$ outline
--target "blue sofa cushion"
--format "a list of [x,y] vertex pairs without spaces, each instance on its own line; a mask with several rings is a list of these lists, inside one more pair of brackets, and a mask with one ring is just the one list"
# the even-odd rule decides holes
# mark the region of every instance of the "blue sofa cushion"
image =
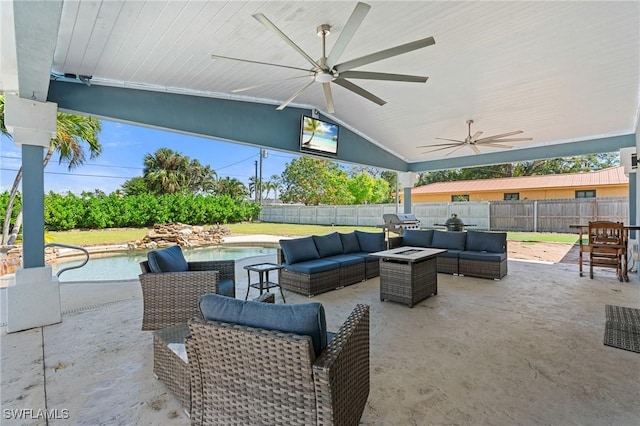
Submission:
[[287,240],[280,240],[280,245],[282,249],[286,263],[291,264],[299,262],[303,262],[309,260],[320,259],[316,246],[312,237],[305,237],[303,238],[299,238]]
[[347,234],[339,234],[342,243],[343,249],[343,253],[348,254],[357,252],[361,251],[356,234],[352,232]]
[[464,251],[459,253],[459,259],[473,260],[484,261],[497,262],[501,262],[507,258],[507,254],[503,252],[504,253],[500,253],[481,251]]
[[366,252],[358,252],[356,253],[350,253],[350,256],[356,256],[361,257],[367,262],[378,262],[379,260],[379,258],[372,256],[370,256],[370,253]]
[[204,294],[199,301],[199,308],[205,320],[209,320],[242,325],[246,326],[311,336],[315,354],[317,358],[327,345],[327,337],[325,311],[322,304],[316,302],[301,304],[274,304],[251,301],[242,301],[238,299],[226,297],[214,294]]
[[179,245],[175,245],[164,249],[150,251],[147,255],[148,262],[150,271],[154,273],[169,272],[184,272],[189,270],[188,264]]
[[343,248],[340,235],[336,232],[330,234],[321,236],[312,236],[314,242],[316,246],[320,258],[323,258],[331,256],[338,255],[343,253]]
[[288,270],[300,273],[306,274],[310,274],[323,272],[334,270],[340,268],[340,263],[323,259],[317,259],[293,264],[286,264],[285,267]]
[[342,266],[350,266],[362,263],[364,263],[364,258],[360,256],[350,255],[346,255],[342,254],[342,255],[333,256],[323,259],[329,261],[338,262]]
[[405,230],[403,234],[402,243],[403,246],[423,247],[427,248],[431,247],[434,230]]
[[485,232],[471,231],[467,231],[466,250],[481,252],[504,253],[506,248],[506,233]]
[[386,249],[385,242],[385,236],[383,232],[365,232],[357,230],[353,232],[356,234],[361,251],[368,252],[370,253],[375,252],[382,251]]
[[218,288],[219,294],[224,296],[231,297],[235,297],[235,284],[233,280],[231,279],[223,279],[218,282]]
[[447,249],[460,250],[464,250],[465,248],[466,232],[456,231],[444,231],[436,230],[433,232],[432,247],[435,248]]
[[462,253],[462,250],[448,249],[446,252],[440,253],[436,256],[438,257],[453,258],[458,258],[460,253]]

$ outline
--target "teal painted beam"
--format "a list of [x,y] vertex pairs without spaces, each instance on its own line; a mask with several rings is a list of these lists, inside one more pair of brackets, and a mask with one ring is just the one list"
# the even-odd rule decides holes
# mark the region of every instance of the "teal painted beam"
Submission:
[[514,150],[505,150],[500,152],[421,162],[409,163],[409,171],[415,172],[454,169],[515,162],[574,156],[597,153],[612,152],[617,151],[622,148],[636,147],[635,134],[616,136],[580,141]]
[[[226,141],[285,151],[299,154],[301,114],[311,115],[311,110],[291,107],[278,111],[274,105],[225,99],[96,85],[88,86],[81,84],[57,81],[51,81],[48,100],[58,104],[59,109],[120,121]],[[406,170],[407,163],[343,126],[340,126],[338,152],[336,160],[394,170]],[[322,117],[326,121],[332,120]]]

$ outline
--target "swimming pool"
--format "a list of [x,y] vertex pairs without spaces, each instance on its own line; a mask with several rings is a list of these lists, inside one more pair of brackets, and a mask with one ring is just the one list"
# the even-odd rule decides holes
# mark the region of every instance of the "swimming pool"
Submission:
[[[88,263],[83,268],[66,271],[60,275],[59,282],[74,281],[96,281],[137,279],[141,272],[139,263],[147,259],[147,252],[136,252],[134,253],[122,253],[114,256],[98,257],[91,257]],[[218,247],[184,250],[184,254],[187,261],[221,260],[238,259],[255,256],[275,255],[277,249],[268,247],[224,246]],[[67,262],[61,262],[51,265],[55,275],[60,269],[81,263],[81,259]]]

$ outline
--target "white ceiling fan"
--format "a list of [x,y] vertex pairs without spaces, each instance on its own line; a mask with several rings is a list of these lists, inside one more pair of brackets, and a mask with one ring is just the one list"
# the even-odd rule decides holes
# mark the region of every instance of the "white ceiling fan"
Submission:
[[450,143],[436,144],[419,146],[416,148],[427,148],[440,147],[435,149],[423,152],[423,153],[427,153],[454,148],[444,156],[448,156],[462,147],[468,146],[473,150],[475,154],[480,154],[479,146],[486,146],[500,148],[514,148],[510,145],[503,145],[500,143],[509,142],[529,141],[533,138],[518,138],[502,139],[508,137],[523,133],[523,131],[521,130],[500,134],[483,138],[480,138],[483,132],[478,131],[471,135],[471,126],[474,121],[472,120],[467,120],[466,122],[468,126],[468,136],[463,140],[440,138],[435,139],[442,140],[451,141]]
[[362,79],[425,83],[429,77],[399,74],[359,71],[353,71],[353,69],[375,62],[423,48],[435,44],[434,37],[429,37],[380,51],[341,63],[337,62],[372,6],[359,2],[346,23],[330,53],[326,57],[326,38],[330,32],[330,25],[326,24],[320,25],[317,29],[318,36],[322,37],[322,58],[315,60],[305,52],[264,15],[259,13],[252,16],[288,44],[309,62],[311,67],[307,69],[296,67],[217,55],[210,55],[214,59],[224,59],[305,71],[305,75],[269,82],[232,90],[234,93],[253,89],[286,80],[305,78],[310,79],[303,86],[276,109],[282,110],[304,91],[315,82],[322,83],[327,112],[334,113],[335,111],[331,86],[332,82],[365,98],[381,106],[387,102],[346,79]]

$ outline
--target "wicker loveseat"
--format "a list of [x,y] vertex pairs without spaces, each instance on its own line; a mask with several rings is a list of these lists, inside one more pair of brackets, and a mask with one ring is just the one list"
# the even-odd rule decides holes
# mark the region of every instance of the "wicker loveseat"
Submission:
[[386,249],[384,233],[355,231],[351,233],[342,234],[335,232],[327,235],[306,237],[286,240],[280,240],[280,247],[277,251],[278,262],[284,265],[284,269],[279,272],[279,283],[282,288],[298,293],[311,296],[359,282],[379,275],[379,259],[368,254]]
[[235,297],[235,260],[187,262],[184,257],[180,246],[176,245],[164,249],[148,252],[148,260],[140,263],[142,272],[139,276],[143,298],[143,315],[142,330],[157,330],[181,323],[185,324],[193,317],[199,315],[198,304],[199,297],[207,293],[221,294],[230,297]]
[[472,231],[461,232],[457,231],[423,230],[405,230],[402,237],[393,237],[388,240],[390,248],[405,246],[424,247],[445,249],[448,251],[437,256],[437,272],[470,276],[494,279],[498,280],[507,275],[507,246],[506,233],[494,232]]
[[324,310],[321,304],[276,305],[242,301],[214,295],[205,295],[199,303],[205,320],[195,319],[189,322],[190,336],[185,341],[191,379],[191,425],[274,425],[278,424],[321,425],[358,425],[368,397],[370,384],[369,359],[369,306],[358,304],[335,335],[327,336]]

